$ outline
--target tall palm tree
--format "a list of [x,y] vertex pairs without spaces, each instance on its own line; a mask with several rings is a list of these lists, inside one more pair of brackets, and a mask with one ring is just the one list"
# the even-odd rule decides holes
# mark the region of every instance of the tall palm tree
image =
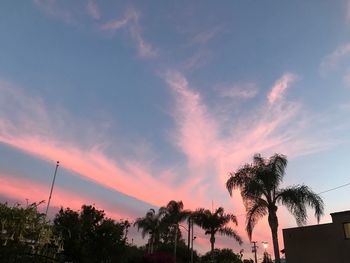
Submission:
[[269,224],[271,229],[275,258],[276,262],[279,263],[280,259],[278,239],[278,222],[277,213],[278,205],[285,205],[295,218],[298,225],[302,225],[306,224],[307,218],[307,213],[306,206],[309,206],[315,210],[315,216],[319,222],[320,218],[324,212],[324,208],[323,201],[320,196],[315,193],[308,187],[304,185],[297,185],[285,188],[279,188],[284,177],[287,164],[287,157],[284,155],[276,154],[267,159],[262,157],[257,153],[253,158],[252,164],[246,164],[235,172],[230,173],[226,186],[231,196],[233,189],[240,189],[241,195],[247,212],[246,217],[246,230],[251,241],[253,229],[259,219],[267,215]]
[[[179,239],[181,236],[181,231],[179,230],[179,226],[182,221],[189,217],[191,212],[188,210],[184,210],[184,206],[182,201],[176,201],[172,200],[168,202],[168,203],[165,207],[161,207],[160,209],[160,213],[164,214],[163,221],[167,226],[168,230],[166,234],[170,234],[170,238],[172,233],[173,235],[174,233],[174,239],[170,241],[174,241],[174,252],[175,262],[176,260],[176,254],[178,237]],[[168,238],[168,236],[165,237]]]
[[[191,212],[188,210],[184,210],[184,206],[182,201],[176,201],[172,200],[168,202],[168,203],[165,207],[161,207],[158,212],[163,215],[163,219],[164,224],[166,224],[168,228],[168,233],[164,233],[167,234],[173,234],[180,233],[179,228],[180,223],[184,221],[184,220],[188,218]],[[165,242],[168,240],[164,240]]]
[[134,225],[138,227],[138,230],[142,229],[141,233],[143,238],[148,234],[150,235],[149,240],[149,246],[148,250],[150,254],[154,252],[154,247],[157,247],[157,245],[159,241],[160,234],[164,227],[162,220],[163,215],[160,212],[156,213],[155,209],[151,209],[146,213],[145,217],[141,217],[136,219]]
[[237,219],[235,215],[231,214],[225,214],[223,207],[218,207],[213,214],[210,210],[202,208],[196,210],[193,215],[194,222],[198,225],[204,230],[206,235],[210,235],[211,251],[212,253],[214,250],[215,240],[215,236],[217,233],[234,238],[241,246],[242,242],[241,237],[237,234],[235,230],[228,226],[229,221],[237,225]]

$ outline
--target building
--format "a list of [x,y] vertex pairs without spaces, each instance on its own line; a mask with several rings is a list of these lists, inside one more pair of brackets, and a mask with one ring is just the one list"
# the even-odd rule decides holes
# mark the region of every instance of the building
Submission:
[[285,229],[283,229],[283,233],[285,252],[287,263],[350,263],[350,210],[341,212],[333,213],[331,215],[332,219],[332,223],[309,226]]

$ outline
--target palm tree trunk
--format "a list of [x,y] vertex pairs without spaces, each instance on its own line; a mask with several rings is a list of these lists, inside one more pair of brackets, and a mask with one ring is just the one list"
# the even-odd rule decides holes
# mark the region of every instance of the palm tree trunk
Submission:
[[280,263],[280,254],[279,250],[278,233],[278,219],[276,214],[277,208],[277,207],[274,209],[269,209],[269,213],[268,218],[269,225],[271,229],[273,244],[275,259],[275,263]]
[[211,251],[213,254],[215,241],[215,236],[212,232],[210,239],[211,247]]

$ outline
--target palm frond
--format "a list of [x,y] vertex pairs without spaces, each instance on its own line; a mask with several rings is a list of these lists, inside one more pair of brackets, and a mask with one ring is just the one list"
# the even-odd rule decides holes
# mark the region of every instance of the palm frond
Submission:
[[258,221],[258,220],[267,215],[268,211],[267,206],[268,208],[268,205],[266,201],[262,199],[256,199],[256,200],[249,202],[251,203],[247,206],[246,223],[246,230],[249,238],[251,241],[253,230]]
[[278,187],[278,186],[281,182],[282,181],[285,174],[285,171],[288,163],[287,158],[285,155],[281,154],[274,154],[274,155],[270,157],[268,164],[269,167],[271,171],[271,183],[274,187]]
[[280,202],[287,207],[289,211],[293,214],[296,220],[298,225],[304,225],[307,220],[307,213],[306,206],[312,207],[315,211],[315,217],[319,223],[320,218],[324,213],[324,205],[323,201],[320,196],[315,193],[306,186],[304,185],[297,185],[283,189],[282,189],[277,193],[276,200],[278,202]]
[[234,189],[237,189],[243,187],[254,173],[252,166],[250,164],[246,164],[235,172],[236,173],[231,173],[229,174],[229,178],[226,183],[226,187],[230,195],[232,196],[232,193]]
[[222,235],[227,236],[233,238],[234,238],[241,246],[243,242],[242,239],[238,233],[230,227],[225,227],[221,228],[217,231]]

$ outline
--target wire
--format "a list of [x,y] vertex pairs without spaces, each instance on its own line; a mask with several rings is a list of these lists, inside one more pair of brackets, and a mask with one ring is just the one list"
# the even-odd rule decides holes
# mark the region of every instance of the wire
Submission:
[[319,193],[317,194],[321,194],[336,190],[340,188],[342,188],[350,185],[350,183],[347,183],[342,185],[326,190]]

